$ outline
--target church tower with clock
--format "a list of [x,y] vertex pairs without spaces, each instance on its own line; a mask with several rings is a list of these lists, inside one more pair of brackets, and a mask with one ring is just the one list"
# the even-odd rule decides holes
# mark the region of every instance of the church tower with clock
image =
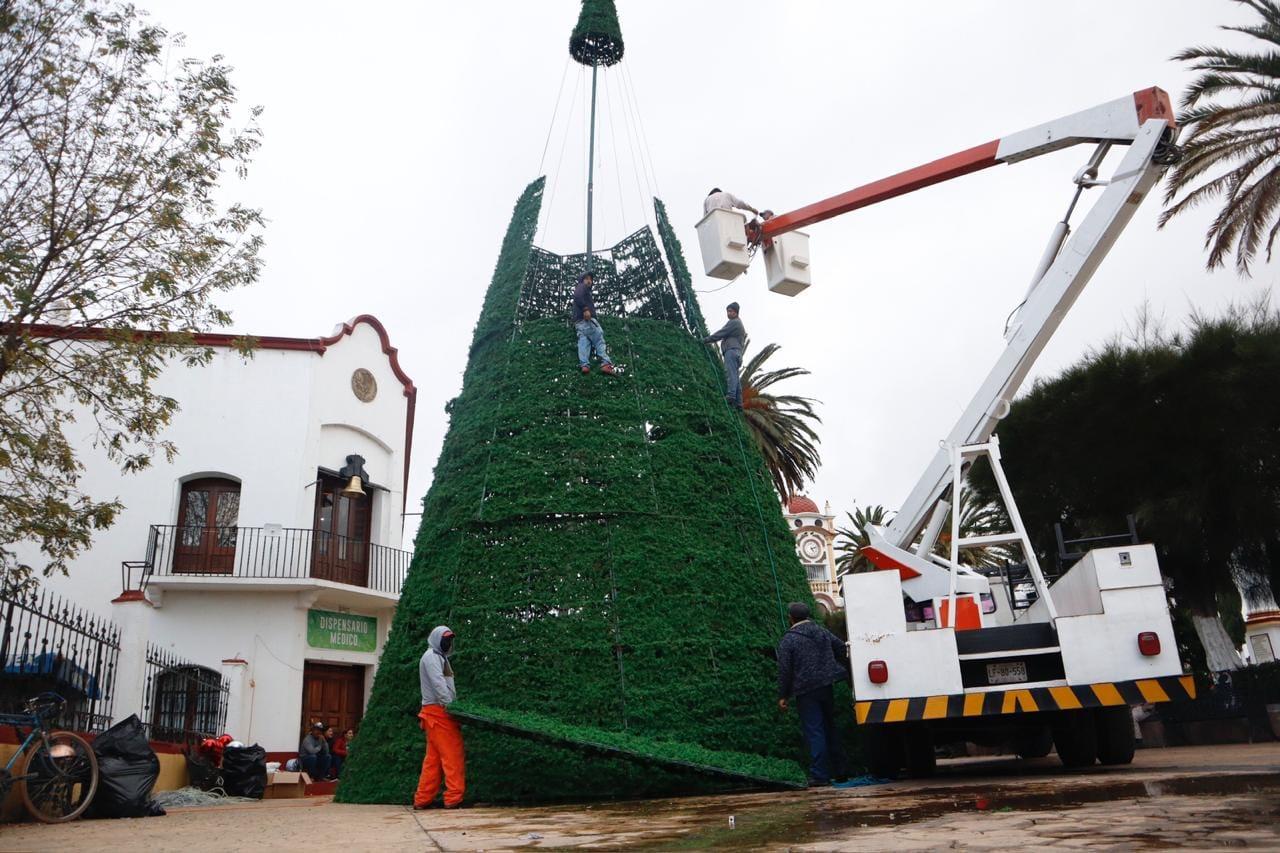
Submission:
[[810,587],[819,608],[829,613],[843,608],[836,572],[834,541],[836,537],[835,518],[828,502],[822,511],[812,499],[798,494],[788,501],[784,517],[795,539],[797,553],[805,569]]

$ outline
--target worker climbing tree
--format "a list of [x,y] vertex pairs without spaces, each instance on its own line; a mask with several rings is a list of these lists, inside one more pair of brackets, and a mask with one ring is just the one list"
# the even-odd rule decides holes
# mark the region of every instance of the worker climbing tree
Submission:
[[[736,414],[723,404],[724,384],[701,340],[707,333],[677,239],[660,201],[654,200],[655,231],[645,226],[607,248],[560,256],[533,245],[548,181],[538,177],[517,201],[473,337],[461,393],[449,406],[450,423],[417,533],[414,559],[338,798],[350,802],[408,802],[422,766],[418,661],[436,624],[466,632],[467,643],[454,652],[458,696],[447,712],[461,721],[466,743],[467,799],[500,802],[711,791],[752,780],[803,785],[803,745],[798,729],[778,713],[771,693],[776,674],[772,651],[790,600],[813,600],[764,464]],[[611,351],[630,368],[611,382],[565,381],[565,326],[574,319],[573,284],[589,269],[593,305],[608,319]],[[624,54],[621,34],[611,0],[587,0],[571,41],[572,57],[603,77]]]
[[600,359],[602,372],[611,375],[615,373],[614,366],[608,355],[602,327],[596,314],[597,310],[592,295],[593,275],[588,271],[580,275],[573,294],[573,318],[578,341],[577,346],[580,369],[582,373],[590,373],[590,358],[593,353]]

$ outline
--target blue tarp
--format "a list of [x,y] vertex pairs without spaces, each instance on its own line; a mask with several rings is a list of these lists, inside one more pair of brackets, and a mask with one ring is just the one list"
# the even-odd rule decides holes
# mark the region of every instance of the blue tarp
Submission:
[[9,658],[0,672],[0,676],[50,676],[63,687],[71,689],[89,699],[101,699],[97,678],[74,662],[53,652],[45,652],[37,655],[16,655]]
[[832,783],[832,787],[839,788],[850,788],[884,784],[894,781],[893,780],[868,774],[861,776],[851,778],[843,782],[838,782]]

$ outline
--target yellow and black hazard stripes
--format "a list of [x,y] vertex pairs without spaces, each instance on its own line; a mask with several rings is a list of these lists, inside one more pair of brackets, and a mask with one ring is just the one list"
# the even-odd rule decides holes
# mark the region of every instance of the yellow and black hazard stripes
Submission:
[[965,717],[971,717],[1163,702],[1195,698],[1195,688],[1192,676],[1169,676],[1158,678],[1119,682],[1108,682],[1076,686],[1036,687],[936,696],[854,702],[858,724],[887,723]]

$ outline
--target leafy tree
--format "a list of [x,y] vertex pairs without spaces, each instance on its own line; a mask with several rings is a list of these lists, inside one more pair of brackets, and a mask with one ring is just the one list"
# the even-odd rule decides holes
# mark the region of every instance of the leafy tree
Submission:
[[836,560],[838,574],[857,573],[873,570],[874,566],[861,550],[869,543],[868,527],[872,526],[883,527],[892,521],[892,514],[880,505],[858,508],[855,503],[854,511],[846,513],[848,525],[844,527],[837,527]]
[[1177,215],[1208,202],[1221,202],[1221,208],[1207,231],[1208,268],[1220,267],[1234,248],[1236,270],[1242,275],[1249,274],[1249,265],[1264,242],[1268,261],[1280,227],[1277,213],[1280,196],[1280,5],[1274,0],[1234,0],[1255,10],[1262,20],[1246,26],[1223,26],[1224,30],[1245,34],[1262,42],[1254,52],[1207,46],[1190,47],[1173,58],[1188,62],[1199,74],[1182,95],[1180,122],[1186,129],[1182,136],[1183,158],[1170,173],[1161,225]]
[[[197,365],[211,358],[212,350],[194,345],[193,332],[228,325],[231,317],[214,302],[219,293],[252,282],[259,272],[260,212],[219,202],[219,181],[228,169],[242,175],[260,140],[253,110],[244,128],[233,127],[234,90],[222,59],[181,61],[172,76],[165,76],[166,53],[181,41],[147,20],[134,7],[109,0],[8,0],[0,3],[0,362],[0,573],[12,582],[28,580],[36,569],[65,572],[68,560],[89,545],[93,531],[109,527],[122,505],[81,491],[77,446],[85,434],[127,473],[146,467],[156,453],[172,458],[176,448],[161,436],[178,403],[153,391],[153,381],[169,358]],[[22,541],[39,543],[41,561],[22,559],[14,545]],[[72,410],[89,413],[86,422],[73,424]]]
[[[1114,341],[1051,380],[1037,382],[1028,395],[1015,403],[1000,429],[1005,464],[1015,485],[1019,506],[1035,542],[1053,543],[1053,523],[1061,521],[1085,536],[1113,533],[1118,520],[1133,511],[1143,538],[1155,544],[1177,606],[1188,608],[1211,669],[1232,668],[1240,663],[1220,618],[1220,601],[1232,601],[1237,585],[1253,604],[1269,602],[1280,576],[1280,335],[1280,317],[1265,298],[1214,317],[1195,315],[1184,334],[1166,334],[1143,323],[1133,341]],[[976,481],[987,497],[996,493],[988,477]]]
[[795,377],[809,374],[808,370],[796,367],[767,371],[764,365],[779,348],[779,344],[769,343],[743,365],[741,371],[744,416],[748,430],[761,450],[777,490],[785,499],[800,490],[806,480],[813,480],[821,462],[817,446],[820,441],[813,425],[822,422],[814,407],[817,401],[810,398],[776,393],[775,385]]

